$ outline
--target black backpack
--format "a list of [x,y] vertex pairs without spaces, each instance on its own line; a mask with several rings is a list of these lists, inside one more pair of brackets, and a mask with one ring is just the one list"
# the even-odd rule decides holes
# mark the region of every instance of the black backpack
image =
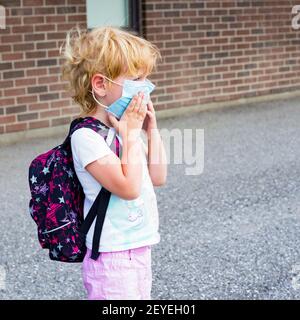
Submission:
[[[95,260],[100,256],[98,251],[103,224],[111,193],[103,187],[101,189],[85,219],[84,220],[83,214],[84,192],[76,174],[74,167],[71,146],[71,134],[81,127],[89,128],[102,135],[107,142],[108,129],[104,124],[94,117],[77,118],[72,121],[68,135],[63,143],[44,153],[33,159],[29,167],[29,185],[31,194],[31,198],[29,202],[30,213],[37,225],[38,231],[38,238],[41,246],[45,249],[49,249],[49,255],[50,259],[64,262],[82,262],[86,252],[85,239],[89,229],[96,217],[95,231],[93,237],[93,245],[91,258]],[[115,134],[111,148],[119,157],[120,149],[119,141],[116,135]]]

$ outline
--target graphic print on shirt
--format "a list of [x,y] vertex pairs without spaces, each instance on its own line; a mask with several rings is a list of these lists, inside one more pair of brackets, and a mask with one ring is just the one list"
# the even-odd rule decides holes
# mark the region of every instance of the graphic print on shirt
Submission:
[[128,220],[132,223],[131,226],[135,228],[137,228],[143,224],[144,220],[144,209],[145,211],[144,201],[140,196],[139,198],[132,200],[127,200],[127,202],[126,203],[129,210],[128,215]]

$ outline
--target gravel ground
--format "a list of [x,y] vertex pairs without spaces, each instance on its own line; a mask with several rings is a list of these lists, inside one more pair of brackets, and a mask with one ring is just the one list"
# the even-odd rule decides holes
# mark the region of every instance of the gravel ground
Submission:
[[[300,118],[299,97],[287,100],[268,102],[203,112],[197,114],[158,120],[160,129],[192,129],[195,138],[195,129],[204,129],[204,171],[199,175],[186,175],[184,170],[192,164],[175,164],[171,153],[166,186],[156,188],[160,217],[161,242],[153,248],[153,280],[152,299],[300,299],[300,163]],[[0,299],[86,299],[81,277],[80,264],[65,264],[49,260],[47,251],[41,249],[37,240],[35,225],[29,214],[28,166],[34,157],[62,142],[64,136],[54,138],[34,139],[1,148],[0,223]],[[189,149],[194,152],[195,144]]]

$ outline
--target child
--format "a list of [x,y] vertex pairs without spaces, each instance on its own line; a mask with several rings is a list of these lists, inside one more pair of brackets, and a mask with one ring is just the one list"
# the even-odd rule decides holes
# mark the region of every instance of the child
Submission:
[[[73,93],[73,100],[79,104],[81,111],[80,117],[92,117],[98,119],[107,130],[112,131],[120,141],[121,149],[120,158],[111,150],[102,136],[90,129],[84,128],[76,130],[71,139],[71,145],[75,170],[85,193],[84,216],[86,216],[102,186],[111,192],[111,198],[108,206],[101,236],[99,249],[100,255],[97,260],[91,259],[92,240],[95,223],[91,226],[86,239],[87,252],[82,265],[83,280],[89,299],[109,300],[118,299],[151,299],[152,274],[151,265],[151,246],[159,242],[157,201],[153,186],[165,185],[167,171],[165,150],[158,130],[154,109],[148,93],[141,92],[134,96],[128,107],[119,120],[104,109],[120,99],[126,82],[136,87],[151,83],[145,79],[152,71],[160,54],[157,48],[146,40],[116,28],[105,27],[93,29],[89,32],[75,31],[68,34],[64,50],[65,63],[63,67],[63,75],[68,80]],[[149,148],[144,144],[140,135],[143,129],[147,134]]]

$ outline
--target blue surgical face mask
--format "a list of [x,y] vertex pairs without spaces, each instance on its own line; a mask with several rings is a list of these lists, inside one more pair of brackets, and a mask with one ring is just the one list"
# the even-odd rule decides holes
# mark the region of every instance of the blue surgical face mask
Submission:
[[138,94],[139,91],[144,93],[143,103],[146,104],[150,101],[150,93],[154,90],[155,86],[151,81],[147,80],[142,81],[124,80],[123,85],[113,81],[113,80],[107,78],[108,80],[113,82],[123,87],[122,96],[110,105],[106,106],[99,102],[96,98],[93,90],[92,93],[94,98],[97,103],[105,108],[107,112],[113,114],[119,120],[130,103],[133,97]]

